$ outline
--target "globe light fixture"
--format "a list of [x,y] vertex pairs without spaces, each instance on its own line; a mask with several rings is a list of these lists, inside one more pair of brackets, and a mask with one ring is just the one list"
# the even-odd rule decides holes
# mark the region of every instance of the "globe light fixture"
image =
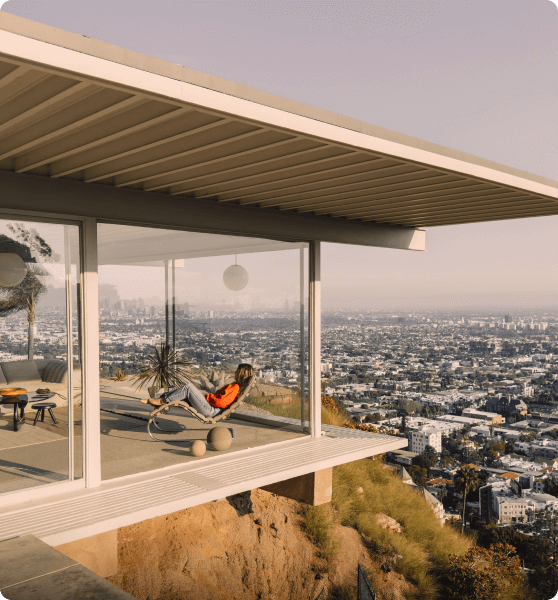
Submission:
[[237,264],[236,255],[235,256],[235,264],[230,266],[224,271],[223,278],[224,283],[227,288],[233,291],[239,291],[245,288],[248,283],[249,278],[246,269]]
[[6,252],[0,252],[0,286],[5,287],[14,287],[20,284],[26,276],[27,270],[25,262],[18,254]]

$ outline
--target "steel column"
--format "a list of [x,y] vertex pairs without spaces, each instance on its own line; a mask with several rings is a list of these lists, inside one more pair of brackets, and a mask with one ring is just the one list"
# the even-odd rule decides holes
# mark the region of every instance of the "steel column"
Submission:
[[97,229],[97,221],[93,218],[85,218],[83,224],[82,249],[83,262],[82,279],[83,283],[82,306],[84,340],[83,355],[83,390],[82,423],[84,442],[84,454],[85,480],[86,487],[98,487],[101,483],[100,387],[99,380],[99,317],[98,284]]
[[320,241],[311,241],[309,247],[309,397],[309,408],[310,432],[312,437],[317,437],[321,435],[321,286],[320,263]]

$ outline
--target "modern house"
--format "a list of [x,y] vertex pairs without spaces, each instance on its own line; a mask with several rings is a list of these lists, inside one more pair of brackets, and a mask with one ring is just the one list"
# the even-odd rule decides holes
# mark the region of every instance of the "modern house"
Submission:
[[[324,242],[418,251],[425,250],[427,227],[558,214],[558,183],[469,155],[253,89],[102,42],[0,12],[0,230],[17,222],[34,235],[33,260],[59,283],[60,299],[53,302],[52,327],[36,325],[36,336],[57,349],[14,366],[18,337],[28,322],[22,316],[1,331],[3,385],[32,391],[56,383],[66,385],[65,401],[56,401],[60,423],[26,423],[16,432],[6,416],[0,429],[0,540],[31,533],[53,547],[100,535],[99,547],[106,551],[117,528],[263,486],[317,504],[331,498],[331,467],[405,447],[407,440],[321,424],[320,288],[320,243]],[[148,412],[128,389],[102,375],[102,361],[112,354],[116,367],[122,341],[111,324],[111,312],[123,311],[123,301],[108,298],[99,304],[99,288],[124,279],[147,296],[163,296],[166,303],[150,312],[138,301],[128,327],[137,347],[162,340],[176,346],[181,339],[203,344],[211,314],[238,319],[238,339],[246,333],[263,343],[258,332],[243,332],[239,306],[263,320],[273,320],[269,307],[274,300],[295,308],[294,317],[281,324],[299,389],[294,418],[241,409],[234,415],[235,438],[229,450],[195,458],[177,444],[151,441],[141,420]],[[227,360],[241,362],[250,358],[250,343],[229,342]],[[196,327],[186,328],[185,303],[202,306]],[[243,293],[247,275],[254,289]],[[158,336],[150,334],[155,323],[161,323]],[[234,265],[233,274],[232,281],[222,275]]]

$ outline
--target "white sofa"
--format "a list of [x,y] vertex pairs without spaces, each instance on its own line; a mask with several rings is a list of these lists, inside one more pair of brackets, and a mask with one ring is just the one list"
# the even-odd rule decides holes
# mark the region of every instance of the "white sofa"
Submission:
[[[60,406],[67,405],[68,389],[68,372],[67,363],[61,360],[41,359],[35,360],[23,360],[0,363],[0,388],[7,387],[20,387],[27,390],[29,399],[40,388],[47,388],[57,395],[50,400]],[[81,401],[81,365],[76,363],[73,370],[74,403]]]

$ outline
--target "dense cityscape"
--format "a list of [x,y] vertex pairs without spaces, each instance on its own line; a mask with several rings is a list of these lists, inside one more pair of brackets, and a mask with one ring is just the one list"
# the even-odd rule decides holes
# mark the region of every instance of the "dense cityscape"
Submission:
[[[460,468],[467,464],[478,472],[479,483],[466,502],[470,517],[510,525],[536,534],[544,529],[545,519],[558,504],[558,478],[553,474],[558,466],[558,315],[548,312],[458,314],[454,313],[324,312],[322,320],[322,392],[334,400],[354,424],[372,424],[380,431],[409,438],[409,449],[388,453],[387,460],[400,467],[409,484],[427,489],[442,520],[458,516],[462,509],[461,494],[453,479]],[[294,310],[272,310],[255,315],[232,307],[212,310],[194,310],[183,304],[169,312],[169,339],[189,356],[196,367],[208,369],[234,368],[239,362],[252,362],[261,381],[285,390],[298,402],[300,391],[300,314]],[[167,319],[164,306],[118,300],[100,305],[100,329],[101,377],[139,373],[154,346],[166,340]],[[35,326],[35,358],[65,358],[66,330],[64,306],[46,306],[38,314]],[[22,359],[26,355],[27,323],[19,314],[2,320],[2,361]]]

